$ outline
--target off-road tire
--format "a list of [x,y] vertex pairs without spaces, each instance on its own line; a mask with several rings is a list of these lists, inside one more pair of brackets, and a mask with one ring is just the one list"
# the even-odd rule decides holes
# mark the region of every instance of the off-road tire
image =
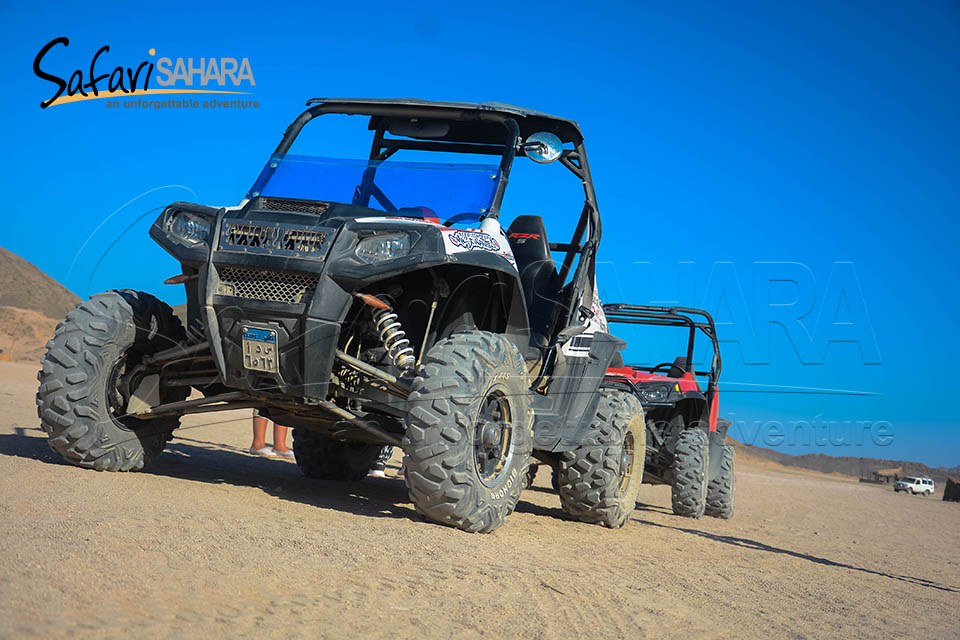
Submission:
[[[410,498],[419,512],[430,520],[472,532],[489,532],[499,527],[515,507],[524,486],[532,448],[532,413],[527,370],[519,350],[503,336],[485,331],[468,331],[454,334],[431,347],[426,356],[420,374],[413,382],[405,436],[402,441],[406,482]],[[502,430],[502,468],[485,481],[481,477],[479,457],[483,447],[477,444],[483,429],[478,429],[478,419],[492,397],[494,402],[502,402],[510,419],[498,424],[510,424],[509,442]]]
[[735,447],[725,443],[722,448],[722,458],[718,475],[709,482],[707,492],[705,515],[725,519],[731,519],[734,513],[736,481],[735,473],[736,457]]
[[305,476],[316,479],[340,481],[359,481],[367,475],[377,460],[382,449],[382,445],[374,444],[344,442],[314,431],[302,428],[293,428],[293,449],[296,462]]
[[[633,395],[614,390],[600,390],[601,396],[596,413],[584,442],[574,450],[561,453],[557,478],[562,509],[567,513],[585,522],[601,524],[610,528],[619,528],[625,523],[635,507],[642,480],[645,457],[645,420],[641,404]],[[633,447],[627,471],[623,469],[624,446]]]
[[677,441],[672,464],[672,506],[674,514],[685,517],[700,518],[705,512],[708,486],[709,452],[707,435],[701,428],[690,428],[680,432]]
[[[179,416],[165,416],[144,420],[125,417],[111,408],[115,370],[126,354],[127,361],[164,350],[177,344],[185,337],[182,325],[169,306],[149,294],[128,290],[119,290],[95,295],[72,310],[58,326],[42,360],[36,402],[42,428],[49,435],[49,446],[71,464],[103,471],[122,471],[139,470],[158,456],[179,424]],[[160,403],[184,400],[190,392],[188,387],[161,388]]]
[[537,474],[539,470],[539,465],[535,464],[531,464],[528,468],[527,472],[524,476],[524,490],[528,489],[534,484]]

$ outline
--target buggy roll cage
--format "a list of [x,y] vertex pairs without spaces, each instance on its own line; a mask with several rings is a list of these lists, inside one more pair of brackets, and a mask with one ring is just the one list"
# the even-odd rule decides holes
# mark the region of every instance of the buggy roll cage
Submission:
[[[602,306],[608,322],[660,326],[689,327],[685,371],[709,379],[705,396],[712,401],[713,395],[722,367],[721,358],[714,320],[706,310],[681,307],[669,307],[613,303]],[[693,366],[693,354],[696,336],[699,330],[711,340],[714,353],[709,371],[698,371]],[[652,372],[657,367],[627,365],[637,370]],[[692,316],[701,316],[705,321],[697,321]]]
[[[490,209],[483,218],[498,219],[513,161],[517,154],[525,155],[522,143],[530,134],[541,131],[554,133],[565,143],[571,143],[574,149],[563,149],[559,160],[583,185],[585,200],[577,226],[570,243],[551,243],[550,250],[566,253],[559,271],[561,282],[566,281],[576,256],[581,255],[574,274],[567,321],[561,326],[585,322],[590,313],[588,308],[572,304],[577,300],[593,298],[596,252],[601,236],[601,225],[596,196],[581,132],[576,122],[548,114],[498,102],[470,103],[429,101],[416,99],[376,99],[314,98],[307,101],[307,109],[287,127],[274,153],[275,158],[285,156],[304,126],[318,115],[333,114],[370,116],[368,128],[375,132],[369,156],[369,165],[355,194],[355,204],[368,204],[371,196],[383,203],[385,196],[373,182],[377,166],[400,149],[491,155],[500,155],[498,182]],[[551,348],[572,335],[557,335]],[[385,136],[393,129],[399,138]],[[272,173],[277,163],[271,162],[268,170]]]

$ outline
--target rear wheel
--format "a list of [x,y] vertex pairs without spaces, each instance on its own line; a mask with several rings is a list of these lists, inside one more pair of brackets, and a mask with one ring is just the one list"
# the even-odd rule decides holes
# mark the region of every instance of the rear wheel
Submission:
[[340,481],[358,481],[364,478],[376,462],[382,450],[382,445],[375,444],[344,442],[308,429],[293,428],[293,449],[296,462],[305,476],[316,479]]
[[645,456],[645,427],[643,409],[636,397],[621,391],[602,390],[597,412],[585,442],[572,451],[561,453],[557,479],[562,508],[567,513],[585,522],[598,523],[611,528],[618,528],[624,524],[635,506],[642,479]]
[[145,394],[158,404],[184,400],[189,392],[189,387],[163,387],[158,375],[147,375],[143,363],[145,357],[178,344],[184,337],[183,327],[170,307],[149,294],[128,290],[98,294],[81,303],[59,324],[42,360],[36,401],[42,428],[49,435],[51,448],[73,465],[107,471],[139,470],[158,456],[179,424],[179,416],[162,416],[150,419],[136,419],[128,415],[127,406],[131,396]]
[[473,532],[488,532],[498,528],[515,507],[526,480],[532,447],[532,410],[530,404],[528,375],[519,350],[503,336],[485,331],[469,331],[455,334],[437,343],[428,351],[421,374],[413,383],[407,420],[407,431],[402,441],[406,481],[410,497],[418,511],[433,521]]
[[732,518],[734,511],[736,480],[735,473],[736,451],[730,444],[724,444],[722,450],[722,458],[718,475],[709,482],[707,492],[705,515],[726,519]]
[[673,459],[672,470],[673,479],[672,486],[672,507],[675,514],[686,517],[699,518],[705,513],[708,484],[707,475],[709,466],[708,461],[708,440],[705,432],[698,428],[682,430],[678,437]]

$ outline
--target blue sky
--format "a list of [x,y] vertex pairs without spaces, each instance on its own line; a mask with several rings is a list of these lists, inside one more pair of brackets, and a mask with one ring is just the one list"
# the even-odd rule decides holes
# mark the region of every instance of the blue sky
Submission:
[[[950,466],[960,464],[960,434],[940,378],[958,361],[955,244],[958,238],[960,10],[955,2],[816,3],[518,3],[508,8],[442,3],[185,4],[145,5],[6,3],[0,9],[2,111],[6,152],[0,158],[6,215],[0,242],[84,296],[112,287],[138,287],[179,303],[182,293],[159,283],[178,268],[145,234],[156,208],[179,198],[217,205],[235,204],[250,186],[287,125],[313,96],[403,96],[470,101],[501,100],[576,118],[584,129],[604,222],[600,275],[605,300],[706,305],[720,319],[725,364],[721,414],[735,420],[733,436],[762,445],[774,443],[783,428],[782,451],[913,459]],[[101,99],[39,109],[54,86],[32,74],[33,59],[45,42],[66,35],[71,45],[51,51],[43,64],[63,75],[87,66],[100,45],[111,45],[98,64],[134,66],[149,56],[249,58],[259,109],[208,111],[109,110]],[[542,187],[529,166],[511,182],[503,214],[540,213],[554,237],[564,236],[578,207],[575,187]],[[663,336],[631,335],[630,360],[670,360],[680,352]]]

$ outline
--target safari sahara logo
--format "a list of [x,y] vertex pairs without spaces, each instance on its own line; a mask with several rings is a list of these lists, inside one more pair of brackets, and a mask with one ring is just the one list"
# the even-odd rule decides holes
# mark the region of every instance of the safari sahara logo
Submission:
[[[164,94],[208,93],[217,94],[248,94],[252,92],[240,90],[255,88],[255,80],[249,60],[226,57],[177,58],[163,57],[144,60],[133,66],[116,65],[112,70],[102,57],[110,51],[110,45],[101,46],[93,55],[88,65],[63,74],[52,71],[57,49],[69,47],[69,38],[58,36],[42,47],[33,61],[33,70],[36,76],[53,84],[52,95],[39,103],[42,108],[73,102],[103,98],[118,98]],[[156,50],[152,48],[148,51],[150,58],[156,57]]]

